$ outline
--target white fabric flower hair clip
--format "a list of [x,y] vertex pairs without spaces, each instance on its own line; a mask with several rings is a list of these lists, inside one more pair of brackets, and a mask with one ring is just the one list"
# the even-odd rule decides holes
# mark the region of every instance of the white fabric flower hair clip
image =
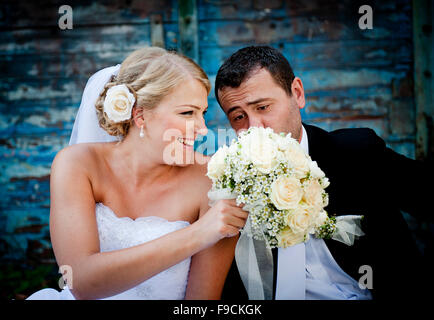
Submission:
[[124,84],[120,84],[112,87],[107,90],[106,96],[104,102],[104,111],[107,115],[109,119],[115,123],[121,122],[127,120],[131,119],[131,112],[136,100],[135,96],[128,87]]

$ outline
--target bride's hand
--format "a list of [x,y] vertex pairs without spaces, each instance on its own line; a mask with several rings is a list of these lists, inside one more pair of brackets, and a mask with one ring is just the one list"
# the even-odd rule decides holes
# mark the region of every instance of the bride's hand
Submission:
[[196,223],[201,224],[201,229],[206,231],[207,237],[212,245],[213,244],[225,237],[232,237],[238,235],[239,231],[244,225],[248,216],[248,212],[242,209],[243,205],[237,206],[236,202],[233,198],[229,200],[218,200]]

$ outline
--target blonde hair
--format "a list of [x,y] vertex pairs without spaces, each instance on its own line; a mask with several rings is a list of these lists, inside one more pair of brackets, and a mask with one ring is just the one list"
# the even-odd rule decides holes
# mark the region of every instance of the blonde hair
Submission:
[[156,47],[146,47],[132,52],[123,62],[119,70],[119,74],[106,84],[95,105],[100,126],[109,134],[115,136],[126,136],[133,122],[133,118],[117,123],[112,122],[104,111],[104,102],[106,95],[108,89],[116,85],[125,84],[136,97],[136,101],[134,108],[139,109],[138,116],[142,115],[145,111],[154,109],[164,97],[168,95],[172,89],[182,82],[192,78],[201,82],[204,86],[209,94],[211,87],[210,81],[202,68],[191,59],[178,53],[160,48]]

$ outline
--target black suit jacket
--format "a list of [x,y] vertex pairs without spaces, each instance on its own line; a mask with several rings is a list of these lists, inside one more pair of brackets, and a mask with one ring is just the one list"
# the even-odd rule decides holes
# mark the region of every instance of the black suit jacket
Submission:
[[[359,271],[360,266],[368,265],[372,268],[373,282],[372,294],[374,299],[385,299],[404,296],[416,299],[427,282],[429,275],[422,260],[401,210],[414,216],[433,221],[433,207],[430,201],[433,196],[434,171],[432,163],[426,163],[409,159],[387,148],[383,140],[377,136],[373,130],[365,128],[357,129],[342,129],[330,132],[311,125],[303,124],[308,135],[309,153],[330,180],[330,185],[326,190],[329,195],[329,205],[325,208],[329,215],[346,215],[351,214],[364,215],[361,226],[366,235],[356,240],[352,247],[334,240],[325,240],[328,247],[335,260],[344,271],[358,281],[365,272]],[[221,299],[248,299],[234,260],[227,277]],[[277,250],[273,249],[275,281],[276,280]],[[427,180],[430,185],[423,184]]]

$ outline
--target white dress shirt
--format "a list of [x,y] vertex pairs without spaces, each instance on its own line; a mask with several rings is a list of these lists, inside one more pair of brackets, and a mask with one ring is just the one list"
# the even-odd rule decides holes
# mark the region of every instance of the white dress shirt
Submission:
[[[278,248],[278,260],[276,290],[276,300],[300,300],[333,299],[337,300],[348,299],[372,299],[372,295],[368,289],[361,289],[357,281],[344,272],[335,261],[323,239],[318,239],[312,236],[307,242],[286,248]],[[309,154],[308,143],[308,138],[304,127],[302,127],[302,138],[300,144],[305,152]]]

